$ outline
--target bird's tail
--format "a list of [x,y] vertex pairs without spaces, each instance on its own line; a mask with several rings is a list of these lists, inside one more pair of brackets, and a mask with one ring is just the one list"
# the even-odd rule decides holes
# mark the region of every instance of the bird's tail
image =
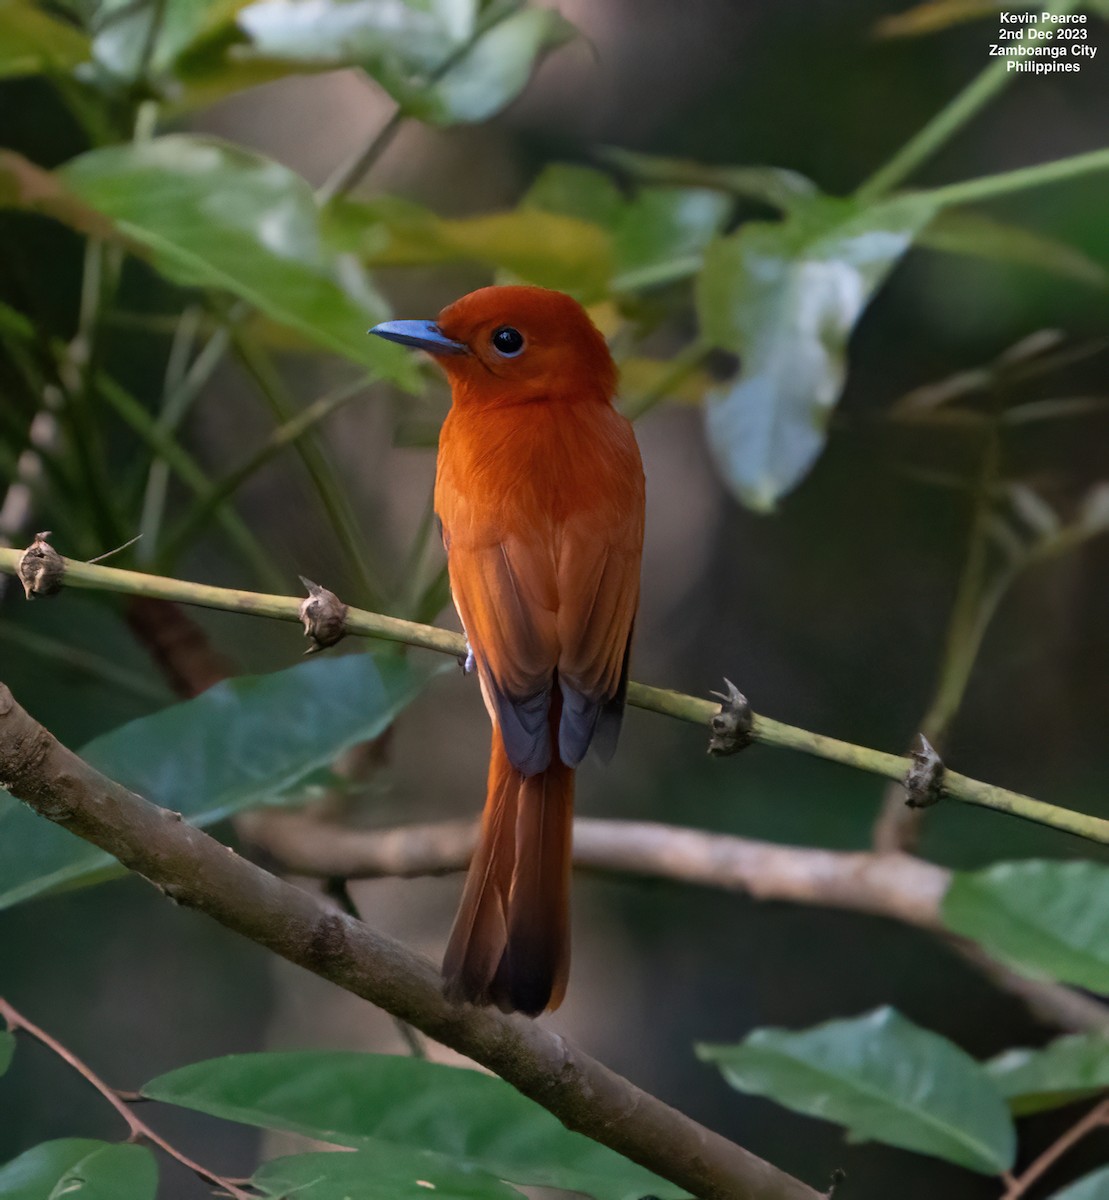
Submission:
[[[569,968],[569,901],[574,771],[559,760],[556,751],[547,770],[526,778],[509,762],[499,729],[494,725],[487,795],[479,841],[471,864],[443,963],[446,996],[453,1000],[495,1005],[505,1012],[518,1011],[532,1016],[559,1006],[565,993]],[[557,731],[559,713],[552,712],[553,729]],[[552,709],[559,708],[557,693]]]

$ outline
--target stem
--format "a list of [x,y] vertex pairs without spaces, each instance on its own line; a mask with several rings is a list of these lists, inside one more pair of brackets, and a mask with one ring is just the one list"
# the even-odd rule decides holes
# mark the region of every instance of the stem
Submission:
[[158,37],[161,30],[167,5],[167,0],[151,0],[151,7],[150,21],[145,34],[136,74],[136,81],[140,83],[146,83],[149,73]]
[[[316,192],[316,200],[321,206],[349,192],[372,167],[391,143],[409,114],[398,103],[390,116],[362,150],[335,171]],[[479,19],[471,35],[448,55],[427,76],[425,82],[428,86],[435,84],[470,53],[483,36],[496,26],[519,11],[523,4],[519,1],[502,7],[494,6],[492,14]]]
[[1094,1130],[1103,1126],[1109,1126],[1109,1098],[1102,1101],[1041,1154],[1019,1177],[1009,1177],[1005,1180],[1007,1188],[1000,1200],[1019,1200],[1042,1175],[1081,1140]]
[[640,395],[621,405],[621,409],[625,416],[634,421],[643,416],[676,389],[701,366],[712,348],[705,342],[697,339],[677,353],[670,361],[666,369],[660,374],[655,383]]
[[123,523],[112,502],[114,492],[106,463],[100,427],[91,408],[94,381],[97,373],[96,331],[103,290],[104,245],[91,237],[86,243],[77,332],[59,361],[59,375],[65,395],[64,411],[68,421],[75,456],[84,487],[84,495],[90,507],[96,537],[103,544],[113,544],[123,540]]
[[[948,730],[961,704],[983,639],[996,608],[1017,571],[1011,567],[1001,572],[992,589],[985,586],[989,542],[988,533],[992,499],[1000,466],[999,399],[995,391],[994,411],[988,418],[987,440],[975,485],[969,537],[946,633],[935,691],[918,729],[921,735],[942,755]],[[926,809],[906,806],[903,789],[895,783],[886,787],[874,829],[874,848],[885,853],[915,850]]]
[[104,1097],[128,1125],[130,1142],[136,1142],[144,1138],[201,1178],[224,1190],[236,1200],[252,1200],[251,1194],[241,1190],[228,1180],[192,1160],[176,1149],[133,1113],[119,1094],[102,1080],[79,1058],[54,1038],[25,1018],[0,996],[0,1015],[5,1021],[10,1032],[24,1031],[45,1046],[70,1066]]
[[[857,199],[861,202],[869,202],[892,190],[936,152],[995,96],[1003,89],[1010,78],[1006,60],[1000,59],[988,66],[940,111],[883,166],[858,188]],[[1043,12],[1059,14],[1071,11],[1078,7],[1078,0],[1065,0],[1044,6]]]
[[[184,484],[198,496],[207,496],[213,486],[196,462],[174,439],[159,428],[156,422],[133,396],[113,380],[105,376],[99,381],[102,394],[117,413],[150,448],[163,457]],[[284,581],[249,528],[233,510],[224,506],[218,513],[218,517],[233,545],[266,585],[279,588],[284,587]]]
[[172,562],[182,550],[218,509],[247,480],[288,446],[296,443],[313,428],[343,406],[364,394],[372,380],[362,378],[347,383],[318,399],[282,425],[278,426],[250,458],[211,487],[207,494],[201,497],[169,541],[162,556]]
[[[230,335],[226,327],[216,330],[188,369],[184,365],[199,319],[198,311],[191,307],[182,314],[173,338],[167,363],[163,403],[155,426],[167,436],[175,433],[189,408],[222,360],[230,342]],[[144,539],[142,558],[149,564],[155,560],[169,482],[170,466],[164,455],[158,455],[150,465],[142,506],[139,529]]]
[[915,194],[931,200],[938,206],[951,206],[984,200],[1014,192],[1055,183],[1098,172],[1109,171],[1109,149],[1102,149],[1066,158],[925,190]]
[[[328,519],[357,577],[364,603],[380,608],[379,593],[375,576],[380,574],[369,564],[365,537],[360,530],[348,496],[337,480],[335,472],[323,451],[314,438],[306,437],[295,442],[297,451],[313,482]],[[233,336],[239,358],[279,420],[285,425],[295,417],[295,406],[269,356],[251,339],[237,331]]]
[[610,285],[614,292],[631,292],[675,282],[691,277],[700,270],[703,260],[702,254],[690,254],[626,272],[613,278]]
[[999,470],[1000,448],[996,415],[991,423],[975,490],[970,533],[964,563],[957,588],[933,700],[921,723],[922,732],[935,746],[942,742],[961,703],[988,624],[988,618],[996,608],[996,603],[989,608],[986,621],[982,619],[989,543],[988,528],[993,492]]
[[[83,563],[65,559],[65,578],[68,585],[188,603],[206,607],[298,623],[301,599],[221,588]],[[1059,807],[947,770],[943,782],[943,794],[962,802],[1007,813],[1109,846],[1109,820]],[[753,714],[752,741],[805,753],[894,780],[902,780],[912,765],[910,759],[857,745]],[[466,650],[462,634],[377,613],[351,608],[346,619],[346,632],[429,649],[456,657]],[[720,705],[698,697],[631,682],[627,697],[630,705],[699,725],[707,725],[720,711]],[[22,551],[0,548],[0,571],[15,573]]]

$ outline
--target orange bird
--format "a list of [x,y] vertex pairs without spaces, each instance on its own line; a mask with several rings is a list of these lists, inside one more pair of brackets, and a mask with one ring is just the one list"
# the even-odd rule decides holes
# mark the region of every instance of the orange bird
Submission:
[[644,476],[632,425],[612,407],[617,372],[603,337],[577,302],[562,293],[534,287],[481,288],[444,309],[437,321],[391,321],[374,327],[373,334],[430,352],[443,367],[451,383],[452,405],[440,435],[435,494],[453,595],[492,724],[492,747],[482,828],[444,960],[445,991],[450,998],[533,1015],[558,1007],[565,993],[569,967],[569,892],[574,774],[591,744],[606,760],[614,750],[625,702],[629,648],[638,598],[644,522]]

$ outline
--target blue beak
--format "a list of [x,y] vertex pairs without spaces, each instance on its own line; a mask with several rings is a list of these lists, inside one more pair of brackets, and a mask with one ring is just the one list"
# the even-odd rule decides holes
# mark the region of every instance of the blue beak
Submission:
[[380,323],[368,331],[369,333],[397,343],[422,349],[434,355],[453,355],[469,353],[466,344],[448,339],[435,322],[419,320],[399,320]]

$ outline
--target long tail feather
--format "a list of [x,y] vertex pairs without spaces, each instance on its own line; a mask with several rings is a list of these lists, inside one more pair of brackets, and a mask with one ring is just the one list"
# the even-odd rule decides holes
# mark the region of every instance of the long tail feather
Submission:
[[[446,995],[452,999],[534,1015],[559,1006],[564,995],[569,971],[569,901],[574,771],[555,758],[545,771],[525,778],[509,763],[499,729],[494,727],[487,797],[479,842],[469,872],[443,964]],[[558,712],[553,711],[552,724],[557,730]]]

